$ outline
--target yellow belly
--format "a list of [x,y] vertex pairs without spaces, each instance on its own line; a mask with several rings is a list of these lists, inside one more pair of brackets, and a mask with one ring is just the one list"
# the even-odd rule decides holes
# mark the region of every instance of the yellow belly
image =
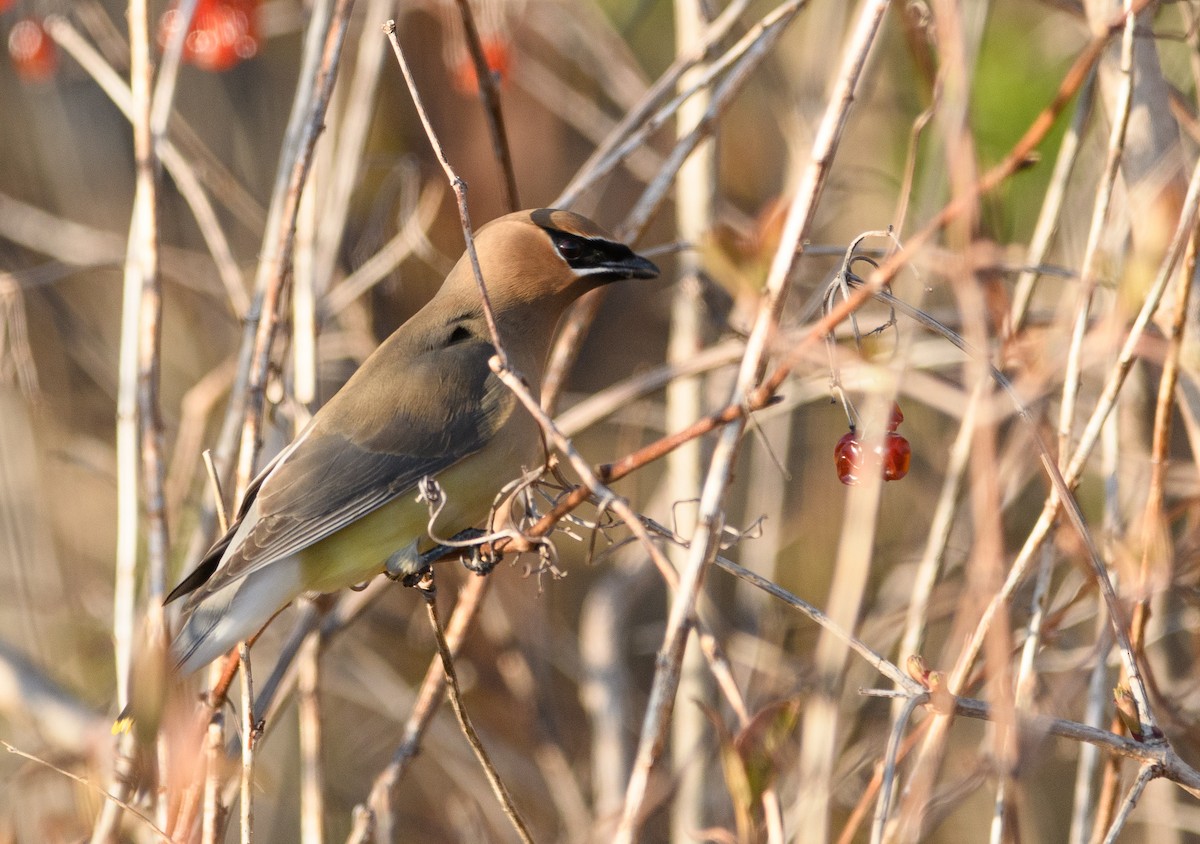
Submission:
[[[435,544],[430,535],[430,510],[425,502],[417,502],[417,489],[411,489],[385,505],[298,553],[304,588],[309,591],[329,592],[363,582],[379,573],[391,555],[417,541],[419,548],[428,549]],[[519,476],[523,469],[540,462],[536,434],[529,436],[532,419],[519,409],[510,424],[488,446],[438,474],[436,478],[447,500],[431,530],[438,538],[447,539],[468,528],[481,525],[488,517],[496,496],[504,485]]]

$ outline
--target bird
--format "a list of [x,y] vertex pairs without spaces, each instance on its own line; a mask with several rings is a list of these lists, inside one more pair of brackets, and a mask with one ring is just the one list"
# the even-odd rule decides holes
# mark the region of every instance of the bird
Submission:
[[[419,549],[436,545],[430,534],[452,536],[485,520],[501,487],[543,460],[538,424],[488,366],[496,352],[469,256],[462,255],[431,300],[383,341],[292,441],[250,482],[233,524],[167,597],[165,604],[186,597],[170,650],[176,670],[186,676],[216,659],[262,628],[278,611],[304,593],[327,593],[363,582],[385,570],[395,576],[414,574],[421,567]],[[510,364],[537,393],[556,327],[565,309],[583,293],[617,280],[657,278],[659,268],[587,218],[566,210],[543,208],[506,214],[479,229],[473,240],[501,344]],[[431,527],[429,506],[418,500],[418,484],[432,476],[444,492],[444,506]]]

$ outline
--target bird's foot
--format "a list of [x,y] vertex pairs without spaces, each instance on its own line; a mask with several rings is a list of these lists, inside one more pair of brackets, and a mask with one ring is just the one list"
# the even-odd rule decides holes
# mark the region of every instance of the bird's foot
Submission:
[[431,572],[431,566],[427,565],[417,570],[397,577],[392,577],[406,587],[420,587],[422,583]]
[[485,552],[481,546],[464,546],[486,534],[482,530],[471,528],[455,534],[449,541],[454,544],[439,544],[422,553],[415,553],[415,548],[410,547],[403,549],[392,556],[385,565],[385,574],[391,579],[410,587],[418,586],[434,563],[459,551],[463,552],[463,563],[470,570],[480,575],[489,573],[499,561],[500,555]]
[[468,553],[461,558],[465,568],[474,573],[481,576],[489,574],[501,560],[501,555],[485,545],[471,547]]

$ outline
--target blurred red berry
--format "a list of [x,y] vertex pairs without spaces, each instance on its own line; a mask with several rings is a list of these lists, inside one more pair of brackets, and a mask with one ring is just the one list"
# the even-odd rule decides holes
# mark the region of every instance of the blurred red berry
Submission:
[[47,81],[54,77],[58,64],[58,58],[56,45],[45,31],[40,20],[35,18],[25,18],[18,21],[9,33],[8,48],[11,61],[18,76],[23,81],[33,83]]
[[887,431],[891,432],[895,432],[903,421],[904,416],[897,402],[893,402],[888,424]]
[[[199,0],[193,19],[184,43],[183,60],[211,73],[225,71],[257,54],[259,43],[257,0]],[[179,15],[176,5],[166,11],[160,20],[158,36],[160,47],[165,47],[175,30]]]
[[[504,39],[496,37],[482,37],[481,45],[487,65],[492,73],[497,77],[499,83],[503,84],[509,76],[512,58],[510,45]],[[473,59],[468,52],[458,64],[453,76],[455,86],[461,93],[474,95],[478,93],[479,87]]]
[[862,444],[854,430],[850,430],[839,439],[834,451],[836,471],[840,482],[846,485],[854,485],[860,481],[864,455]]

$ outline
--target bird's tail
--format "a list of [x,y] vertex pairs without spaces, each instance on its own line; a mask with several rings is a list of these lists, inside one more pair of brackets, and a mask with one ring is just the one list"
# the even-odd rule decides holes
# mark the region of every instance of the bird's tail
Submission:
[[279,560],[215,590],[195,592],[184,609],[184,622],[171,644],[171,654],[177,670],[184,675],[194,672],[226,653],[258,631],[280,609],[290,602],[301,592],[298,562],[293,559]]

